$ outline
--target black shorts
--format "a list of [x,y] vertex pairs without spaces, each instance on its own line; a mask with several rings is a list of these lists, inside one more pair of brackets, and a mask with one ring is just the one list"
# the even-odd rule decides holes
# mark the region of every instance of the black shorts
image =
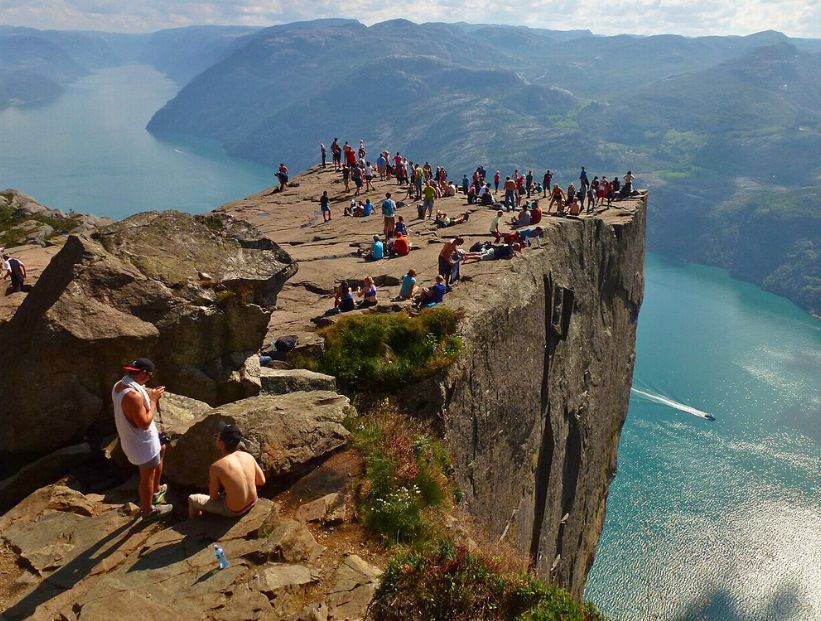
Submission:
[[452,267],[451,263],[445,258],[439,255],[438,260],[438,273],[444,277],[447,283],[451,273]]

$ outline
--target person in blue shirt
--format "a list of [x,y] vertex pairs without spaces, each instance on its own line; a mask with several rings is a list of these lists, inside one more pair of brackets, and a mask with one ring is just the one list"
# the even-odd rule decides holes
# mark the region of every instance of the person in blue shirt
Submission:
[[366,253],[365,258],[368,261],[373,261],[382,259],[384,256],[384,244],[380,239],[379,235],[374,235],[370,250]]
[[580,178],[580,186],[583,188],[590,188],[590,183],[584,166],[581,167],[580,175],[579,180]]
[[462,185],[462,189],[463,193],[467,196],[469,188],[469,181],[467,176],[463,174]]
[[391,193],[389,192],[385,194],[386,199],[382,202],[381,206],[384,222],[384,228],[383,232],[386,238],[390,238],[393,233],[395,225],[395,220],[396,204],[391,198]]
[[331,212],[329,202],[328,192],[324,190],[320,200],[321,210],[324,222],[331,221]]
[[519,230],[518,234],[523,243],[525,243],[529,246],[541,247],[541,240],[544,236],[543,228],[538,226],[533,228]]
[[397,222],[395,226],[395,234],[400,234],[404,236],[408,236],[407,228],[403,216],[399,215],[401,216],[397,216]]
[[365,203],[363,206],[361,216],[364,217],[369,216],[373,213],[374,207],[370,200],[371,199],[366,199]]
[[409,269],[406,275],[403,277],[399,294],[399,298],[404,300],[411,299],[413,296],[417,281],[416,277],[417,273],[414,269]]
[[437,275],[435,284],[428,288],[423,288],[418,302],[419,306],[429,308],[443,302],[444,297],[447,292],[447,286],[442,275]]

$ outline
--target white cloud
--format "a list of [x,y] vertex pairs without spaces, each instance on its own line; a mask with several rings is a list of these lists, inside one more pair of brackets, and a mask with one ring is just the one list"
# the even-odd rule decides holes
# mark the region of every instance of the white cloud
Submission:
[[699,35],[746,34],[769,29],[778,30],[792,36],[821,37],[821,0],[608,0],[521,0],[515,3],[501,3],[489,0],[401,0],[394,2],[383,0],[266,0],[142,0],[138,2],[117,0],[0,0],[0,23],[44,28],[122,31],[146,31],[197,24],[236,24],[266,26],[298,20],[326,17],[350,17],[368,24],[401,17],[417,22],[434,21],[465,21],[473,23],[515,24],[556,29],[589,29],[598,34],[634,33],[639,34],[675,33],[692,36]]

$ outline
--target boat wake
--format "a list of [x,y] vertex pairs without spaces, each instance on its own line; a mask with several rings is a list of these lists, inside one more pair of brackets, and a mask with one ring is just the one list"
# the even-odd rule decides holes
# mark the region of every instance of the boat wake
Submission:
[[641,399],[669,407],[673,409],[699,417],[707,420],[714,421],[715,417],[713,414],[703,411],[686,404],[682,403],[661,395],[631,387],[631,392],[636,395]]

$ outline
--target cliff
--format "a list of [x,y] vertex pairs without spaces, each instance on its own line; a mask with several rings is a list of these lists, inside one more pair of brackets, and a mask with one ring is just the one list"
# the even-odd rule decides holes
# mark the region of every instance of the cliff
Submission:
[[[465,312],[460,331],[466,347],[458,362],[436,381],[417,386],[403,396],[411,414],[436,418],[453,456],[456,476],[470,512],[493,539],[504,540],[530,556],[536,569],[581,598],[603,522],[608,487],[614,475],[620,431],[626,416],[633,366],[636,325],[643,292],[643,266],[646,196],[616,204],[618,208],[576,220],[546,217],[544,248],[529,249],[511,261],[482,262],[463,266],[462,281],[446,298],[446,304]],[[381,230],[381,217],[342,218],[338,175],[315,168],[298,178],[299,186],[282,193],[260,193],[221,209],[252,221],[263,233],[275,239],[299,264],[299,274],[284,285],[269,324],[269,338],[296,333],[305,345],[315,342],[315,326],[332,303],[333,284],[344,278],[356,283],[369,273],[378,285],[382,309],[390,310],[402,276],[411,266],[418,271],[420,284],[432,284],[441,241],[458,234],[466,238],[466,246],[486,238],[493,210],[470,205],[468,222],[442,230],[417,219],[413,202],[398,211],[406,219],[415,249],[410,255],[366,264],[354,249],[368,247],[371,235]],[[332,200],[333,220],[323,224],[317,213],[319,195],[327,189]],[[454,216],[466,210],[464,198],[437,199],[436,206]],[[366,194],[376,202],[382,191]],[[380,190],[397,188],[382,182]]]
[[[183,356],[208,359],[204,345],[229,328],[243,328],[245,354],[260,345],[266,330],[257,313],[264,303],[269,338],[297,335],[299,351],[316,352],[324,346],[316,327],[328,324],[334,285],[343,278],[354,284],[371,274],[381,301],[372,313],[396,312],[408,305],[396,299],[402,275],[415,267],[421,285],[432,284],[442,241],[459,234],[470,244],[487,240],[493,209],[466,205],[462,196],[437,200],[436,207],[468,220],[444,230],[417,218],[414,202],[399,203],[414,248],[407,256],[366,262],[359,253],[382,228],[382,217],[348,218],[340,214],[349,199],[336,172],[313,168],[283,193],[266,191],[225,206],[210,216],[186,216],[172,212],[139,214],[90,238],[72,237],[47,268],[10,322],[0,330],[0,339],[59,390],[40,390],[34,370],[3,390],[15,405],[1,412],[11,433],[3,449],[21,452],[58,451],[31,465],[26,476],[51,476],[62,458],[89,455],[83,429],[96,429],[104,398],[119,365],[135,347],[156,357],[171,386]],[[646,199],[644,195],[579,219],[544,218],[545,244],[512,259],[467,264],[444,305],[460,311],[461,354],[452,366],[396,395],[404,413],[439,431],[451,455],[455,482],[480,539],[505,542],[530,559],[532,569],[580,599],[602,526],[608,487],[614,475],[619,434],[626,415],[643,281],[642,266]],[[299,591],[287,608],[298,611],[308,602],[337,606],[335,584],[348,569],[351,547],[384,565],[384,551],[346,511],[338,537],[319,527],[310,531],[336,552],[326,557],[282,556],[283,544],[265,528],[228,539],[238,572],[205,594],[196,586],[209,561],[208,541],[227,539],[222,533],[201,533],[195,522],[180,522],[161,532],[149,529],[128,544],[112,561],[86,557],[98,540],[122,529],[134,507],[119,504],[134,494],[126,488],[84,496],[73,490],[96,491],[112,465],[96,463],[64,487],[44,487],[9,512],[0,540],[0,575],[9,574],[8,587],[0,597],[11,605],[9,618],[25,617],[36,608],[43,618],[95,618],[107,609],[101,596],[110,580],[150,598],[112,603],[145,613],[159,602],[165,612],[216,610],[227,601],[253,608],[252,616],[282,618],[280,586],[280,572],[310,574],[310,593]],[[185,486],[201,487],[205,467],[212,457],[203,450],[219,417],[241,420],[274,487],[263,491],[296,518],[309,512],[304,502],[350,493],[367,474],[356,451],[337,452],[349,434],[339,426],[348,400],[328,392],[278,397],[262,395],[214,409],[188,399],[181,429],[176,428],[174,407],[166,410],[172,441],[167,467],[177,505],[184,506]],[[359,618],[376,587],[378,569],[369,567],[354,578],[363,589],[350,618]],[[65,533],[78,544],[41,568],[25,561],[53,548]],[[231,289],[258,281],[256,290],[224,300],[211,289],[212,279]],[[323,189],[331,196],[333,220],[323,223],[317,208]],[[390,189],[400,198],[405,194],[391,182],[381,182],[367,195],[374,203]],[[444,527],[471,536],[458,514],[443,516]],[[50,395],[74,394],[96,387],[95,399],[68,398],[57,404]],[[202,306],[221,322],[186,320]],[[78,566],[87,567],[88,578],[62,582]],[[146,335],[122,329],[140,321]],[[68,369],[72,351],[83,368]],[[267,503],[258,517],[267,522]],[[279,566],[283,560],[306,567]],[[82,602],[68,612],[66,602]]]

